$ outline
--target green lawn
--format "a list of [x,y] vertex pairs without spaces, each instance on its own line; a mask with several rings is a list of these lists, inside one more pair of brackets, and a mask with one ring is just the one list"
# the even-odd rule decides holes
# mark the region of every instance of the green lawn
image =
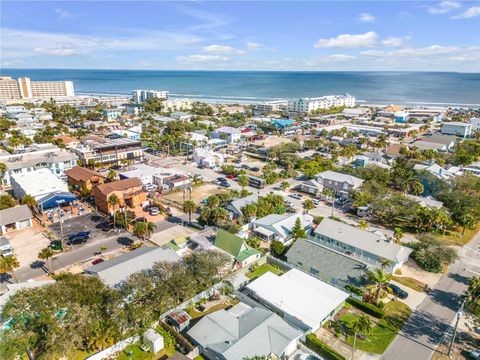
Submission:
[[469,242],[475,235],[479,230],[480,232],[480,226],[477,226],[475,229],[471,230],[465,230],[465,232],[463,236],[461,236],[462,230],[461,228],[456,231],[451,231],[446,234],[448,235],[441,236],[438,238],[448,245],[455,245],[462,246]]
[[[152,351],[146,352],[140,349],[140,344],[136,343],[128,346],[117,356],[116,360],[128,360],[132,359],[139,360],[156,360],[166,356],[167,357],[173,355],[176,351],[173,345],[172,347],[166,348],[154,355]],[[132,352],[132,356],[130,358],[128,355],[129,350]]]
[[192,320],[193,319],[204,316],[210,313],[214,312],[218,310],[224,309],[229,306],[237,304],[240,301],[236,299],[231,299],[228,301],[226,301],[210,307],[204,311],[202,312],[197,311],[194,307],[190,307],[184,310],[191,316]]
[[393,276],[393,280],[399,283],[419,292],[425,292],[426,284],[416,279],[409,277],[397,276]]
[[252,272],[247,273],[246,275],[249,279],[253,279],[254,278],[259,277],[269,271],[275,274],[280,275],[284,273],[284,271],[279,268],[272,265],[268,263],[262,264],[264,265],[259,266]]
[[[379,321],[372,329],[372,333],[361,339],[357,336],[356,347],[361,350],[378,354],[383,354],[398,332],[411,315],[412,311],[407,305],[398,301],[392,301],[385,305],[385,317]],[[352,322],[357,316],[348,312],[340,318],[347,328],[348,330]],[[353,332],[348,334],[347,339],[347,343],[352,347],[354,338]]]
[[203,356],[203,355],[200,354],[193,359],[194,360],[209,360]]

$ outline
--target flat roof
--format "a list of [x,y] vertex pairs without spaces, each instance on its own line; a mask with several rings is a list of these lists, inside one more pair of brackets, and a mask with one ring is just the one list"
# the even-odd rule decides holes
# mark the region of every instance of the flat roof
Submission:
[[315,329],[341,304],[349,297],[349,294],[334,287],[297,269],[293,269],[280,276],[268,272],[246,286],[258,296],[284,312],[298,319],[313,329]]
[[11,178],[23,189],[26,194],[29,194],[35,197],[39,196],[43,196],[46,194],[60,191],[61,192],[68,192],[68,188],[67,184],[46,168],[42,168],[34,171],[24,173],[12,174]]

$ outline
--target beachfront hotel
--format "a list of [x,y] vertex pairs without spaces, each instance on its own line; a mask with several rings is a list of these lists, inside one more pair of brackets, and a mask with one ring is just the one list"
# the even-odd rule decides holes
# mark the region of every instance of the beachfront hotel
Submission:
[[73,82],[69,81],[33,81],[26,77],[18,78],[20,79],[14,79],[10,77],[0,77],[0,100],[13,100],[26,99],[45,98],[72,97],[75,95]]
[[132,93],[132,98],[134,102],[138,103],[142,103],[151,98],[156,98],[168,100],[169,96],[169,92],[168,91],[160,90],[134,90]]
[[356,99],[352,96],[348,94],[343,95],[333,95],[320,97],[310,98],[306,98],[292,99],[288,101],[288,110],[291,112],[298,112],[309,113],[316,110],[321,109],[326,109],[334,107],[338,107],[342,106],[347,107],[354,107]]

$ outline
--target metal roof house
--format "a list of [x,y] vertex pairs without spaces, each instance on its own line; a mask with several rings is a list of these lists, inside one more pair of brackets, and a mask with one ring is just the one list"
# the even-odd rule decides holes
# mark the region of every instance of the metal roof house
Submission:
[[342,307],[349,294],[300,270],[292,269],[280,276],[270,272],[266,273],[246,286],[246,291],[252,298],[273,311],[283,316],[285,320],[294,326],[303,330],[315,332]]
[[323,185],[323,187],[333,190],[336,195],[347,194],[350,190],[359,188],[363,184],[364,180],[350,175],[332,171],[328,170],[316,175],[316,180]]
[[180,257],[171,249],[166,249],[155,247],[144,246],[137,249],[101,263],[85,269],[85,273],[90,275],[99,277],[107,286],[116,287],[121,286],[122,283],[127,280],[129,276],[137,272],[146,271],[152,268],[155,263],[160,262],[175,262],[180,260]]
[[202,354],[209,359],[239,360],[256,356],[272,358],[284,358],[290,356],[296,351],[299,340],[304,334],[287,323],[273,312],[257,307],[252,308],[244,303],[240,303],[228,310],[220,310],[205,316],[194,326],[187,333],[194,343],[198,345]]
[[302,227],[307,231],[310,229],[313,222],[313,218],[311,215],[298,213],[293,213],[291,214],[284,214],[280,215],[276,214],[271,214],[252,222],[252,229],[256,236],[266,241],[276,240],[284,243],[289,241],[289,236],[294,226],[297,219],[300,218]]
[[242,208],[249,204],[256,203],[258,200],[258,195],[254,194],[238,199],[232,201],[225,207],[228,211],[232,213],[234,219],[242,215]]
[[322,220],[313,233],[314,237],[309,237],[309,239],[331,249],[373,265],[380,266],[383,259],[389,260],[391,264],[389,271],[393,272],[400,266],[407,261],[412,250],[408,248],[392,242],[381,233],[366,231],[354,226],[327,218]]

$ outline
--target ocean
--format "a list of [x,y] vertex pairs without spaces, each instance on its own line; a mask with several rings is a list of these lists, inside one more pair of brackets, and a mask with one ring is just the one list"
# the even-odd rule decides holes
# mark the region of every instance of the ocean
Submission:
[[229,71],[177,71],[137,70],[97,70],[75,69],[0,69],[1,76],[29,77],[33,80],[70,80],[74,82],[76,94],[129,95],[133,89],[151,89],[168,90],[172,97],[184,97],[212,102],[241,102],[245,103],[287,98],[319,96],[348,93],[356,97],[358,101],[372,104],[418,104],[480,107],[480,73],[430,72],[313,72]]

